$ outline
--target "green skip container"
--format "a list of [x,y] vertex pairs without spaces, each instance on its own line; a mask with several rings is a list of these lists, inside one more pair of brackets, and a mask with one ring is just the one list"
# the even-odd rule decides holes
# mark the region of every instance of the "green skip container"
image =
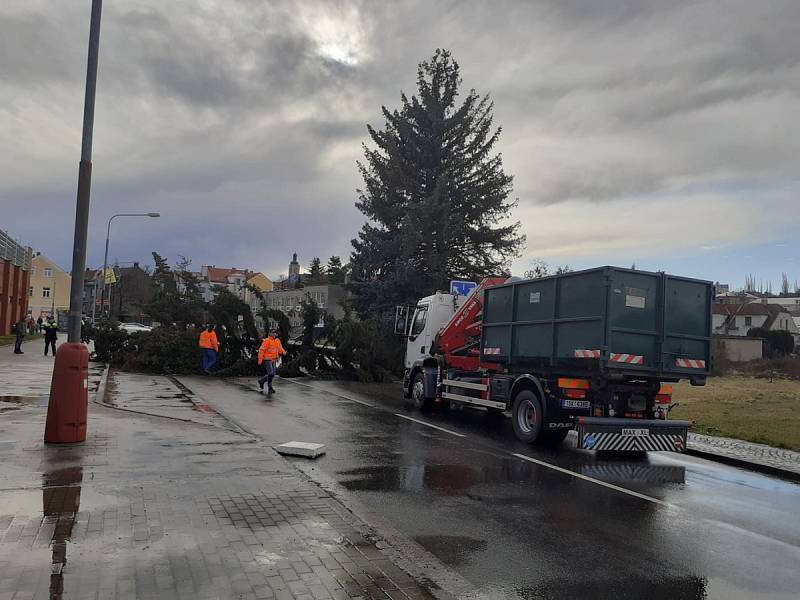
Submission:
[[552,369],[564,374],[584,375],[588,369],[628,377],[658,378],[665,381],[687,379],[702,386],[712,367],[710,354],[714,290],[712,282],[675,276],[660,272],[649,272],[608,266],[530,280],[523,280],[485,289],[481,349],[481,360],[490,363],[502,363],[512,372],[536,367]]

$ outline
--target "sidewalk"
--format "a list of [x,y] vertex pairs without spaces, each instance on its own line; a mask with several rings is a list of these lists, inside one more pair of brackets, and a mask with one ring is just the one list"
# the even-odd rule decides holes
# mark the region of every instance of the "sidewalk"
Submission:
[[688,433],[688,451],[693,454],[772,474],[800,481],[800,452],[763,445],[735,439]]
[[[287,461],[251,437],[230,427],[218,427],[219,415],[193,409],[195,402],[181,403],[183,391],[166,378],[156,378],[158,395],[174,396],[166,403],[174,414],[152,417],[90,403],[89,432],[85,444],[47,447],[42,440],[46,410],[41,394],[49,388],[48,363],[32,351],[19,358],[0,350],[0,390],[12,389],[24,399],[5,402],[0,421],[0,600],[48,598],[185,599],[248,598],[309,599],[380,598],[385,599],[448,598],[441,590],[429,591],[393,563],[391,549],[339,503],[307,479]],[[133,404],[121,388],[139,389],[125,376],[113,395],[122,404]],[[183,404],[192,417],[185,419],[176,404]]]

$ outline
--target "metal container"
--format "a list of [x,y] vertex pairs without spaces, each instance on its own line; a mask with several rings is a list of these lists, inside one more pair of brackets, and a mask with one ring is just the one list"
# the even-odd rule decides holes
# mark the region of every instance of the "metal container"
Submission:
[[493,287],[485,290],[481,351],[482,361],[503,363],[510,367],[556,367],[572,372],[591,368],[646,377],[704,379],[710,372],[711,309],[714,292],[712,282],[669,275],[607,266]]

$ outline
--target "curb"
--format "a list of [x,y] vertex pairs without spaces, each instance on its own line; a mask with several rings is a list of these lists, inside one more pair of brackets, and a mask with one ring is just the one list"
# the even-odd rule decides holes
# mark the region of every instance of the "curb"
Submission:
[[[201,427],[210,427],[219,429],[219,427],[209,424],[199,423],[196,421],[179,417],[155,414],[147,412],[113,405],[105,402],[106,388],[110,370],[110,365],[106,364],[105,368],[93,400],[94,403],[104,408],[157,419],[163,419],[185,423]],[[234,428],[233,432],[247,435],[249,433],[243,430],[237,432]],[[235,425],[230,419],[220,413],[223,418]],[[192,395],[195,394],[189,390]]]
[[769,475],[796,483],[800,483],[800,473],[770,465],[755,462],[724,455],[695,449],[688,447],[685,454],[733,466],[747,470]]
[[94,402],[105,405],[105,397],[108,377],[109,377],[110,368],[110,364],[106,363],[97,389],[94,396]]

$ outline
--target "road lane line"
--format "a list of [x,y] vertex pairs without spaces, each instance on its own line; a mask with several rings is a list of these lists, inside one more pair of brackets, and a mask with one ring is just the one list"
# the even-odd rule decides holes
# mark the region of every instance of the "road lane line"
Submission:
[[456,436],[463,438],[468,437],[465,435],[439,426],[398,413],[393,413],[398,417],[409,420],[422,425]]
[[546,462],[524,455],[516,453],[510,453],[514,456],[520,459],[540,465],[583,480],[605,487],[657,504],[664,506],[673,506],[668,503],[653,497],[642,494],[629,489],[618,486],[599,480],[587,476],[567,469],[562,468]]

